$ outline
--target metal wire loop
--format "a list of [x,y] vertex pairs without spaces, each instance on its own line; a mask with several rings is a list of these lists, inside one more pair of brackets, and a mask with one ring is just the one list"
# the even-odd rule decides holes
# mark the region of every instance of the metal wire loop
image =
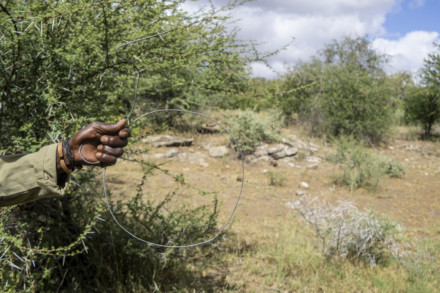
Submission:
[[113,219],[118,226],[133,238],[137,240],[152,246],[164,248],[188,248],[203,245],[212,242],[219,237],[226,228],[229,223],[233,217],[237,208],[243,191],[244,181],[244,159],[242,155],[241,149],[237,141],[230,131],[221,123],[206,115],[195,112],[185,110],[175,109],[162,109],[158,110],[155,110],[144,114],[134,120],[129,126],[132,126],[140,120],[150,115],[155,113],[166,112],[179,112],[192,114],[200,116],[210,120],[216,124],[224,129],[231,137],[239,153],[239,157],[241,161],[242,172],[242,179],[239,193],[234,207],[232,212],[226,221],[217,233],[216,235],[209,239],[198,243],[187,245],[166,245],[154,243],[150,241],[141,238],[135,235],[129,231],[123,226],[119,222],[116,218],[111,208],[107,194],[106,187],[106,167],[104,167],[103,182],[103,189],[108,209]]
[[81,152],[82,152],[82,150],[83,144],[81,144],[79,148],[79,154],[82,160],[86,163],[92,165],[99,165],[101,162],[100,161],[92,162],[89,161],[84,158]]

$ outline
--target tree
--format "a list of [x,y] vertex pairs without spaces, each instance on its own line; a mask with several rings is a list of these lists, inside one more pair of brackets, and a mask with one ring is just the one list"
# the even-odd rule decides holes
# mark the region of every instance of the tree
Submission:
[[315,130],[315,126],[319,124],[319,115],[316,115],[317,103],[320,97],[320,92],[322,73],[324,65],[321,60],[314,58],[310,63],[302,63],[291,68],[284,78],[284,82],[282,88],[282,93],[278,95],[277,105],[288,120],[294,120],[294,114],[297,114],[299,122],[308,123],[312,128],[313,133]]
[[[392,87],[390,80],[383,68],[386,63],[386,57],[376,52],[371,46],[371,42],[365,37],[354,38],[346,37],[339,41],[334,41],[326,46],[314,60],[291,71],[286,79],[286,87],[291,89],[292,94],[289,100],[292,105],[291,109],[304,113],[302,120],[308,122],[316,132],[332,136],[351,135],[361,140],[365,140],[371,143],[381,141],[392,123],[392,103],[398,94]],[[307,83],[311,86],[305,88]]]
[[[112,120],[129,112],[134,90],[133,82],[137,73],[133,64],[142,72],[140,102],[147,104],[157,100],[161,106],[189,107],[204,102],[193,98],[193,93],[202,92],[201,98],[213,92],[229,90],[239,83],[241,76],[246,76],[246,61],[240,54],[245,48],[235,42],[235,35],[227,33],[225,27],[227,16],[220,16],[217,10],[205,10],[202,14],[191,16],[181,10],[179,5],[184,1],[169,0],[85,1],[32,1],[0,1],[0,106],[0,151],[14,152],[33,151],[50,141],[48,133],[56,136],[58,131],[68,136],[92,119]],[[161,36],[120,48],[118,57],[114,49],[121,44],[168,30],[172,30]]]
[[[139,95],[139,110],[153,102],[163,106],[193,107],[203,103],[209,93],[240,90],[241,82],[246,76],[246,59],[241,55],[245,47],[235,42],[234,35],[226,32],[225,25],[227,18],[214,9],[195,15],[188,15],[178,7],[185,0],[98,0],[94,1],[72,0],[60,1],[54,0],[0,1],[0,137],[0,153],[31,152],[52,141],[49,136],[60,140],[71,135],[91,120],[114,121],[130,112],[137,66],[142,74]],[[185,275],[185,260],[179,259],[169,250],[156,250],[127,239],[122,230],[108,221],[101,225],[94,237],[90,237],[103,209],[100,189],[89,169],[75,175],[75,184],[70,185],[68,194],[60,199],[47,199],[0,211],[1,256],[11,261],[1,263],[0,276],[2,292],[103,291],[119,290],[132,291],[174,291]],[[176,213],[159,214],[164,208],[142,200],[142,182],[138,187],[139,195],[126,203],[109,201],[118,216],[135,234],[150,233],[158,235],[160,240],[178,230],[175,226],[181,223],[199,223],[207,229],[215,228],[217,211],[203,208],[193,211],[183,210]],[[115,49],[118,45],[170,30],[159,37],[121,47],[117,56]],[[185,229],[187,237],[194,237],[196,233]],[[141,219],[150,219],[147,229]],[[153,171],[145,167],[145,176]],[[200,93],[195,100],[192,93]],[[87,248],[94,253],[86,255]],[[12,261],[17,255],[20,262]]]
[[408,93],[406,97],[404,106],[405,110],[405,116],[406,120],[416,124],[421,125],[424,131],[424,137],[429,137],[431,135],[432,128],[435,124],[440,118],[440,98],[438,92],[435,88],[431,87],[426,87],[418,86],[411,89]]
[[424,130],[424,137],[427,137],[431,136],[432,128],[440,119],[440,44],[434,44],[438,52],[430,53],[426,59],[425,59],[423,68],[421,70],[421,84],[410,91],[405,100],[405,116],[408,121],[422,126]]

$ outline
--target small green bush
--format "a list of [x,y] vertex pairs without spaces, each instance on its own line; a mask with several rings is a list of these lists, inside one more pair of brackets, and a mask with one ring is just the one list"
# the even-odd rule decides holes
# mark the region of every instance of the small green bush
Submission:
[[371,151],[356,143],[353,138],[343,137],[336,141],[336,152],[327,157],[328,160],[342,165],[343,171],[341,174],[336,177],[336,182],[341,184],[348,185],[351,190],[361,187],[371,188],[375,189],[378,185],[381,178],[386,175],[395,178],[401,178],[405,172],[405,167],[400,163],[390,158],[380,155],[375,154]]
[[249,110],[245,110],[247,111],[241,112],[237,115],[230,116],[228,124],[230,125],[231,131],[234,136],[237,140],[242,150],[245,154],[253,152],[256,145],[263,142],[270,143],[275,142],[279,140],[279,135],[277,134],[275,129],[277,129],[273,119],[269,121],[263,121],[257,118],[254,112]]

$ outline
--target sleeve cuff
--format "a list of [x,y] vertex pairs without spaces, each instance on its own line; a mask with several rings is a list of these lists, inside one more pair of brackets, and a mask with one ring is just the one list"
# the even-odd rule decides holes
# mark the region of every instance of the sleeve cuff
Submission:
[[70,175],[63,187],[59,186],[57,183],[56,156],[56,152],[57,144],[53,144],[48,146],[43,147],[39,152],[42,156],[42,161],[40,164],[36,164],[37,183],[41,190],[39,193],[39,199],[51,196],[57,196],[59,197],[64,195],[67,189],[68,183],[70,179]]

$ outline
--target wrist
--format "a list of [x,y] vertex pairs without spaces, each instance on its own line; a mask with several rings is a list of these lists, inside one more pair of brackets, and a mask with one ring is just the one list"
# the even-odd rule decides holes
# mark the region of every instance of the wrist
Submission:
[[76,160],[73,154],[74,148],[73,150],[73,145],[72,138],[64,140],[63,143],[63,149],[65,156],[67,159],[68,163],[66,161],[66,164],[68,164],[69,169],[73,169],[71,170],[78,169],[82,169],[82,164],[80,160]]
[[63,146],[63,142],[59,142],[57,148],[57,166],[59,165],[64,172],[68,174],[72,173],[74,170],[75,169],[72,163],[70,162],[65,154],[65,152]]

